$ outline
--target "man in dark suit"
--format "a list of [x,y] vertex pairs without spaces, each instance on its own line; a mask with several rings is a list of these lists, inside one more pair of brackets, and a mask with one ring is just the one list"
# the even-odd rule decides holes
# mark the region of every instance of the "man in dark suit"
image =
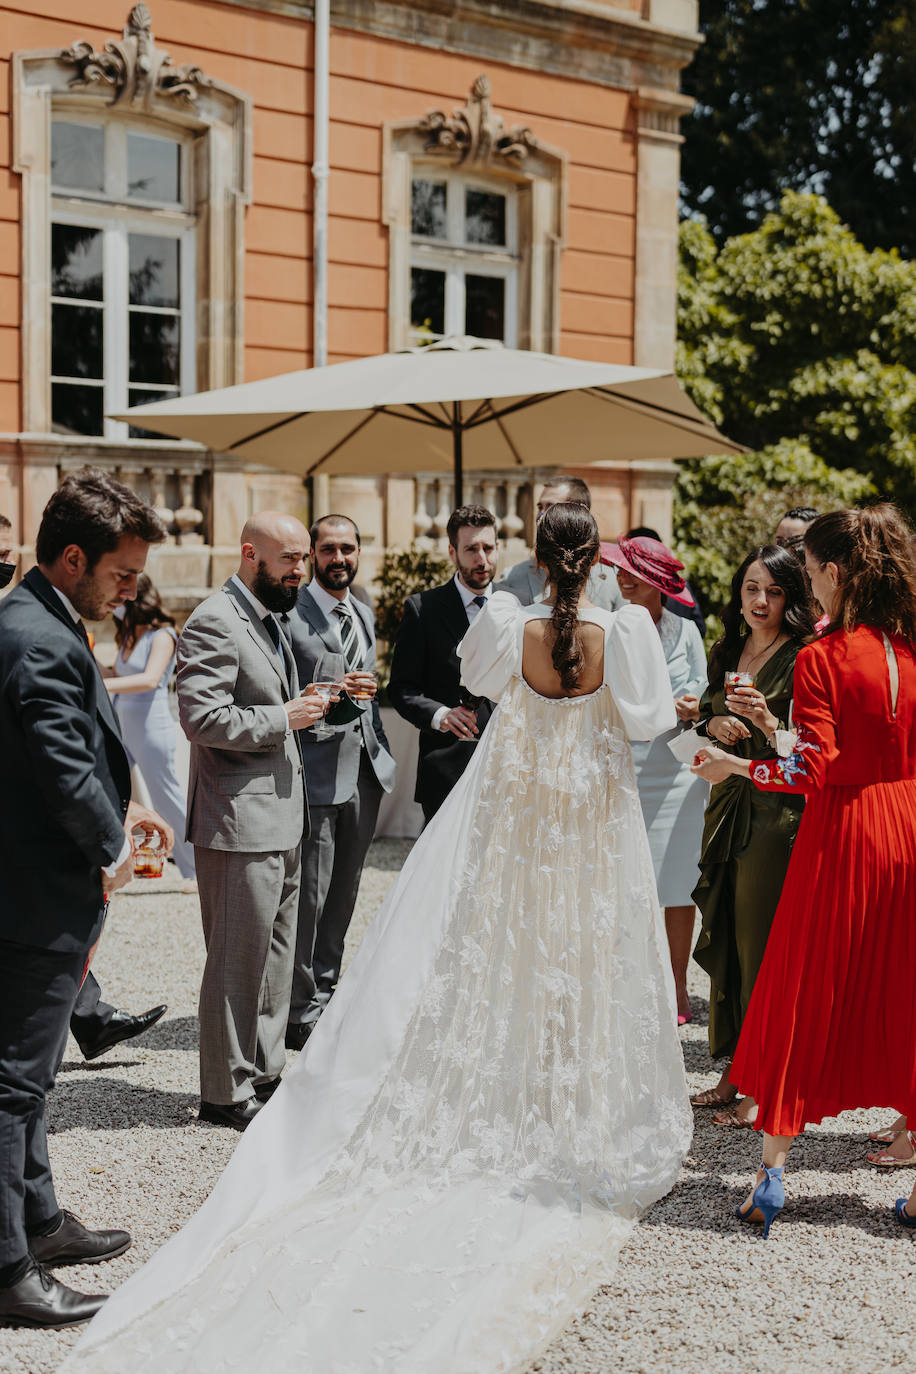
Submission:
[[382,794],[393,789],[396,772],[376,702],[374,617],[370,609],[350,593],[359,568],[360,536],[356,524],[346,516],[328,515],[315,522],[310,530],[312,581],[299,591],[297,604],[289,619],[289,630],[300,683],[312,682],[322,657],[330,653],[345,658],[344,689],[364,707],[361,717],[336,726],[330,738],[317,738],[311,730],[300,733],[312,831],[303,843],[295,964],[286,1048],[301,1049],[331,996],[340,975],[345,939],[354,909],[364,860],[372,839]]
[[0,791],[0,863],[6,896],[0,910],[0,1325],[56,1327],[87,1320],[105,1299],[77,1292],[47,1275],[45,1266],[96,1262],[118,1255],[132,1243],[125,1231],[90,1231],[58,1205],[51,1176],[45,1130],[45,1099],[59,1066],[77,993],[102,927],[106,897],[132,878],[130,830],[141,819],[147,829],[159,829],[170,848],[172,833],[158,818],[130,803],[130,770],[110,701],[79,617],[98,621],[133,595],[150,546],[166,537],[155,511],[104,472],[88,470],[69,476],[46,506],[36,541],[37,565],[0,604],[0,754],[4,762],[4,784]]
[[487,602],[496,570],[498,546],[495,516],[482,506],[462,506],[451,514],[447,526],[449,556],[456,568],[455,576],[445,585],[408,597],[395,644],[389,688],[390,701],[401,716],[420,729],[419,754],[415,798],[420,804],[428,824],[469,763],[480,734],[492,714],[493,704],[485,699],[460,703],[460,665],[456,649],[471,623]]

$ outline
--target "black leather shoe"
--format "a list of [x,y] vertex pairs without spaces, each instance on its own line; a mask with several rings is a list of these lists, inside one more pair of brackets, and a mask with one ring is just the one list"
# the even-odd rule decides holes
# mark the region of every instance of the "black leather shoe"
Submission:
[[303,1023],[288,1026],[285,1035],[285,1048],[289,1050],[301,1051],[317,1023],[313,1022]]
[[47,1268],[76,1264],[95,1264],[115,1257],[125,1252],[132,1243],[131,1236],[124,1230],[90,1230],[80,1220],[67,1210],[62,1209],[63,1220],[57,1231],[49,1235],[31,1235],[28,1239],[30,1253],[38,1263]]
[[251,1121],[265,1104],[256,1097],[251,1097],[242,1102],[225,1105],[209,1103],[201,1099],[198,1116],[198,1121],[219,1125],[229,1126],[239,1131],[245,1130]]
[[75,1024],[77,1017],[71,1023],[71,1030],[85,1059],[90,1062],[123,1041],[139,1036],[160,1020],[167,1010],[167,1005],[162,1004],[136,1016],[117,1010],[109,1021],[93,1032],[88,1027],[84,1032]]
[[280,1086],[281,1078],[276,1076],[276,1078],[259,1083],[255,1085],[254,1090],[255,1096],[260,1103],[266,1103]]
[[91,1319],[104,1303],[107,1295],[91,1295],[78,1292],[62,1284],[46,1271],[42,1265],[33,1260],[23,1276],[15,1285],[0,1289],[0,1327],[60,1328],[74,1325]]

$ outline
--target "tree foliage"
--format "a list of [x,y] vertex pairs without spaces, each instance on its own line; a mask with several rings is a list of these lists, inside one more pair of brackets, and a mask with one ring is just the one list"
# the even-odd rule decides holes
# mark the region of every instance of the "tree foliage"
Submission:
[[692,398],[723,430],[753,451],[744,457],[692,459],[682,465],[676,509],[676,537],[701,594],[713,608],[724,600],[731,572],[749,547],[770,537],[780,514],[790,505],[807,504],[824,510],[876,497],[892,498],[912,514],[916,511],[916,268],[892,252],[866,250],[821,197],[788,193],[757,230],[717,244],[705,224],[686,220],[681,229],[678,374]]
[[386,684],[390,671],[394,640],[403,617],[404,605],[409,596],[447,581],[454,571],[450,562],[429,551],[416,547],[412,547],[402,551],[390,550],[385,553],[374,581],[377,588],[375,599],[376,631],[380,644],[379,665],[381,678]]
[[717,240],[745,232],[776,206],[784,189],[821,192],[867,247],[897,247],[908,257],[916,254],[916,0],[700,0],[700,26],[706,40],[685,75],[684,87],[699,103],[682,130],[686,136],[682,168],[683,199],[689,212],[704,214]]

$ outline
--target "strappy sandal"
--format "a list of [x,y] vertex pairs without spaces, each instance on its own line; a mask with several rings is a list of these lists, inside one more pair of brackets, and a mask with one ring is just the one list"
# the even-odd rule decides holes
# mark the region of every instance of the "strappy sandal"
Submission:
[[899,1135],[906,1135],[911,1153],[907,1158],[900,1158],[886,1151],[875,1153],[867,1153],[866,1160],[875,1167],[887,1169],[902,1167],[913,1167],[916,1163],[916,1132],[910,1131],[901,1131]]
[[737,1103],[733,1103],[724,1110],[716,1113],[712,1118],[712,1125],[725,1128],[752,1129],[756,1128],[753,1122],[739,1115],[739,1107]]
[[737,1089],[725,1096],[717,1086],[700,1092],[690,1098],[691,1106],[702,1108],[712,1108],[719,1110],[729,1107],[738,1096]]
[[[878,1144],[891,1144],[896,1137],[906,1128],[905,1124],[895,1129],[893,1126],[884,1129],[868,1133],[867,1139]],[[906,1117],[899,1117],[896,1119],[906,1122]]]

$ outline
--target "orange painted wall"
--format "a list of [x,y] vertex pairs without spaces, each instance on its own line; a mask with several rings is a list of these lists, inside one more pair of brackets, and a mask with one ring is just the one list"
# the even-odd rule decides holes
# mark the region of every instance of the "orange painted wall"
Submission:
[[[568,355],[625,363],[632,362],[635,224],[635,148],[627,93],[490,62],[333,29],[331,39],[331,173],[329,185],[329,353],[331,362],[385,350],[387,343],[387,232],[381,223],[381,123],[464,105],[474,79],[485,69],[491,80],[494,107],[510,124],[523,123],[546,142],[566,149],[570,159],[568,226],[561,281],[561,351]],[[254,99],[254,202],[247,213],[245,362],[247,380],[311,364],[312,297],[311,269],[312,29],[299,20],[202,0],[151,0],[155,40],[179,62],[196,62],[210,75],[249,93]],[[123,28],[130,0],[0,0],[0,432],[20,428],[19,177],[10,172],[9,55],[14,50],[63,47],[82,37],[99,46]],[[639,0],[620,6],[639,12]]]

